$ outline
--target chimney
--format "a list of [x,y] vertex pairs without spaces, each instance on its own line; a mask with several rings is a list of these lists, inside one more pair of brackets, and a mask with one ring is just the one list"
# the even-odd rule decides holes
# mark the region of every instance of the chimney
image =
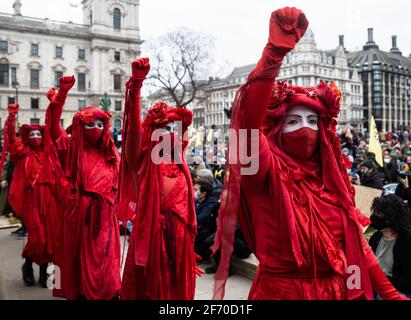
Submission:
[[374,42],[373,39],[373,28],[368,28],[368,41],[369,43]]
[[14,11],[14,15],[19,16],[21,16],[21,9],[22,5],[20,0],[16,0],[15,2],[14,0],[13,7]]
[[373,38],[374,34],[373,33],[373,28],[368,28],[368,40],[366,44],[363,48],[365,50],[371,49],[373,48],[378,49],[378,47],[374,41]]
[[339,35],[339,46],[344,47],[344,35]]
[[398,36],[394,35],[392,37],[392,48],[390,50],[391,53],[393,53],[397,54],[402,55],[402,53],[397,47],[397,37]]

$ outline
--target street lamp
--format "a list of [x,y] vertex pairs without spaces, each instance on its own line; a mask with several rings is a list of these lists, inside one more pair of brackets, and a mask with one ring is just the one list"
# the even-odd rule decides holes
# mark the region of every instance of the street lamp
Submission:
[[16,90],[16,99],[15,103],[18,104],[18,94],[19,84],[17,80],[14,82],[13,82],[12,86],[13,84],[13,86]]

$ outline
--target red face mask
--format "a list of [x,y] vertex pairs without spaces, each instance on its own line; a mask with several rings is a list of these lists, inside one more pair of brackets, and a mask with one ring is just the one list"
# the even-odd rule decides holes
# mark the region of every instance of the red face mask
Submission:
[[42,139],[40,138],[29,138],[28,141],[30,147],[34,149],[39,149],[42,144]]
[[91,129],[84,129],[83,131],[84,137],[84,141],[89,145],[95,145],[98,143],[102,136],[103,132],[103,130],[95,128]]
[[319,145],[319,136],[318,131],[313,130],[305,127],[295,131],[287,133],[282,133],[282,148],[285,153],[298,160],[306,161],[311,159],[317,150]]

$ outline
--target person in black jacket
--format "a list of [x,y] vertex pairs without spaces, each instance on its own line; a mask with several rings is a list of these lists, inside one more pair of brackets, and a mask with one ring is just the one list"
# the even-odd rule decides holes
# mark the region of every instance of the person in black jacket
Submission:
[[395,288],[406,296],[411,297],[411,238],[410,215],[409,208],[400,197],[393,195],[387,195],[380,198],[375,198],[372,205],[371,226],[377,230],[370,239],[369,243],[380,263],[382,269]]
[[219,196],[218,198],[213,195],[213,188],[212,184],[207,181],[203,181],[199,180],[194,186],[196,202],[197,230],[197,234],[195,242],[195,252],[202,257],[203,260],[207,260],[209,258],[210,254],[209,248],[205,244],[205,240],[212,234],[216,231],[216,221],[214,221],[218,211],[219,207]]
[[360,166],[361,172],[361,185],[372,188],[379,189],[383,190],[383,181],[382,183],[383,176],[384,175],[379,172],[378,172],[377,168],[372,160],[368,159],[364,161],[363,161]]
[[395,191],[395,194],[400,197],[405,201],[407,201],[409,207],[411,210],[411,190],[409,182],[409,177],[408,175],[404,177],[399,177],[399,182]]

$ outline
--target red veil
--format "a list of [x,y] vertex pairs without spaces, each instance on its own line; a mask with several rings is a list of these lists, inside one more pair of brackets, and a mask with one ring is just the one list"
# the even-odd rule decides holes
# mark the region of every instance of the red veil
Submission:
[[[281,250],[288,253],[297,264],[300,270],[311,261],[315,261],[312,256],[316,255],[327,261],[335,273],[346,276],[346,265],[358,265],[361,270],[361,289],[348,290],[348,299],[354,299],[364,294],[367,299],[373,298],[364,251],[361,246],[362,231],[358,221],[359,213],[355,206],[355,191],[351,184],[345,168],[339,141],[336,132],[337,118],[340,108],[341,93],[333,83],[329,85],[322,82],[317,87],[305,88],[289,85],[285,82],[278,82],[274,85],[261,134],[269,141],[270,153],[270,167],[268,173],[272,188],[269,192],[273,200],[272,211],[280,215],[281,224],[277,230],[286,230],[286,236],[281,239]],[[304,178],[312,168],[293,159],[281,149],[281,133],[287,110],[296,105],[305,105],[315,110],[319,116],[319,129],[320,145],[319,158],[314,164],[320,167],[323,186],[331,195],[329,200],[343,210],[343,218],[345,241],[345,259],[339,256],[331,244],[333,236],[325,231],[319,218],[320,214],[312,204],[315,187],[306,182]],[[213,250],[221,249],[221,261],[215,277],[214,299],[223,299],[237,220],[250,248],[255,252],[256,246],[256,230],[252,226],[253,214],[245,202],[244,191],[241,186],[241,164],[229,163],[218,221],[218,229]],[[272,78],[273,70],[268,70],[265,75],[250,74],[248,81],[238,92],[233,107],[233,113],[230,128],[237,132],[243,128],[247,128],[243,111],[250,83],[259,80]],[[307,246],[307,239],[311,239],[311,244]],[[314,276],[316,273],[316,268],[314,263]]]

